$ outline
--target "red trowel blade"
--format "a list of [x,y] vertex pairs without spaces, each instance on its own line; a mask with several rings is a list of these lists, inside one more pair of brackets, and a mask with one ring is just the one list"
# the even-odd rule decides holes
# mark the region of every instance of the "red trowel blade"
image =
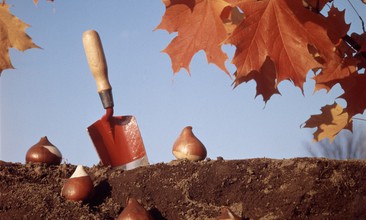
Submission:
[[136,120],[134,116],[115,116],[107,120],[100,119],[90,126],[87,129],[98,154],[104,166],[105,165],[110,165],[113,167],[121,166],[125,165],[142,158],[147,155],[146,153],[143,142]]

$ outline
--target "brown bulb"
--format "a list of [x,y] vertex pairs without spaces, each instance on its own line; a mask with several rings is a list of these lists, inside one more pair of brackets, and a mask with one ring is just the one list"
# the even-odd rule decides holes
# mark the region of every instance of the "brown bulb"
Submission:
[[240,220],[243,219],[233,213],[228,207],[223,207],[221,210],[220,215],[215,219],[218,220]]
[[178,159],[187,159],[192,161],[196,161],[203,160],[206,158],[207,154],[206,148],[205,147],[199,139],[193,134],[191,126],[186,126],[182,131],[180,135],[175,142],[173,146],[173,152],[174,156]]
[[149,213],[137,200],[133,198],[129,198],[127,202],[127,205],[120,214],[117,219],[118,220],[151,220],[153,219],[151,215]]
[[32,162],[35,163],[44,163],[50,165],[58,165],[61,163],[62,157],[61,153],[47,138],[47,136],[43,137],[42,137],[38,143],[34,145],[27,151],[26,156],[26,163]]
[[94,189],[93,183],[89,175],[84,170],[82,165],[78,165],[76,169],[70,178],[65,182],[61,191],[61,195],[65,197],[67,200],[80,201],[84,201],[90,198],[93,192],[93,187]]

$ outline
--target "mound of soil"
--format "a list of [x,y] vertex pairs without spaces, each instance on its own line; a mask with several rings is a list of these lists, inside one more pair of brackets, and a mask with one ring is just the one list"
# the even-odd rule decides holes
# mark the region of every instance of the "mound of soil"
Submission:
[[199,162],[175,161],[147,166],[128,171],[116,170],[98,165],[84,168],[92,178],[95,188],[95,193],[91,200],[84,202],[67,201],[60,194],[64,181],[71,176],[77,166],[69,164],[62,164],[58,166],[48,166],[37,164],[28,164],[12,163],[0,161],[0,219],[115,219],[126,205],[127,198],[134,197],[150,212],[155,219],[215,219],[219,214],[220,208],[225,206],[244,219],[302,219],[306,218],[327,219],[366,219],[366,161],[357,160],[345,161],[339,161],[326,159],[304,158],[287,159],[281,160],[267,159],[226,160],[219,158],[215,160],[207,160]]

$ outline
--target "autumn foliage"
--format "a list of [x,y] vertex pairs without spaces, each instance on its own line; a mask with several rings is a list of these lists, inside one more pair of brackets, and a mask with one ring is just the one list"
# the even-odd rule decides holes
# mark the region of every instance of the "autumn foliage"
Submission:
[[225,44],[235,45],[236,50],[231,62],[235,65],[234,82],[235,87],[245,82],[255,80],[257,87],[257,95],[261,95],[266,103],[272,95],[280,93],[277,88],[278,84],[285,80],[291,81],[294,85],[302,90],[307,74],[311,72],[316,83],[315,92],[324,89],[328,92],[334,85],[339,83],[345,93],[339,97],[347,102],[345,109],[336,103],[325,106],[321,109],[321,114],[312,116],[304,123],[304,127],[318,128],[314,135],[314,140],[318,141],[324,138],[332,140],[343,129],[352,130],[352,117],[359,113],[363,113],[366,108],[366,78],[365,74],[366,60],[366,33],[348,35],[350,25],[345,23],[345,12],[339,10],[328,0],[163,0],[166,10],[161,22],[156,28],[166,30],[170,33],[177,31],[177,35],[163,51],[170,56],[174,74],[184,67],[189,73],[189,65],[194,54],[201,50],[205,52],[209,63],[213,63],[228,74],[225,64],[228,58],[221,48]]
[[25,29],[29,26],[23,22],[15,16],[9,12],[9,5],[2,3],[0,6],[0,74],[4,69],[13,68],[10,60],[9,53],[9,48],[15,48],[20,51],[24,51],[31,48],[37,48],[38,46],[32,42],[32,39],[25,33]]
[[[328,137],[331,141],[343,129],[352,130],[352,118],[357,114],[362,114],[366,108],[366,33],[349,33],[350,24],[346,24],[344,17],[346,11],[340,11],[332,4],[333,0],[163,0],[166,7],[161,23],[155,28],[178,34],[163,51],[168,54],[171,60],[173,72],[177,73],[183,68],[190,72],[189,65],[194,55],[201,50],[205,52],[208,62],[214,64],[227,74],[231,76],[225,64],[230,57],[221,49],[224,44],[234,45],[236,49],[231,61],[237,69],[233,74],[234,78],[234,88],[253,79],[256,83],[256,96],[261,95],[265,103],[275,94],[279,94],[278,84],[285,80],[289,80],[302,91],[306,76],[311,73],[315,82],[315,92],[324,89],[329,92],[335,84],[339,84],[345,92],[339,98],[348,102],[345,108],[336,103],[322,107],[320,115],[313,115],[304,123],[304,127],[317,128],[313,139],[318,141]],[[4,1],[0,6],[0,74],[4,69],[13,68],[9,55],[9,48],[13,48],[23,51],[30,48],[38,47],[25,32],[27,25],[9,12],[9,6]],[[39,0],[33,0],[36,5]]]

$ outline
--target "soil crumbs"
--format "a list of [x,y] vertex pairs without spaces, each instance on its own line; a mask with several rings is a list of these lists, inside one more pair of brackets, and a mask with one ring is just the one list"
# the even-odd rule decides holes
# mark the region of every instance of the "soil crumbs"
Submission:
[[366,161],[358,160],[339,161],[320,158],[268,159],[224,160],[219,157],[216,161],[208,159],[200,162],[180,161],[173,161],[169,163],[161,163],[134,169],[129,171],[117,170],[97,165],[85,168],[92,178],[95,187],[93,197],[89,201],[81,202],[67,201],[60,194],[64,182],[71,176],[77,166],[70,164],[62,164],[58,166],[48,166],[40,164],[25,164],[0,161],[0,219],[115,219],[126,205],[127,198],[134,197],[150,212],[154,219],[216,219],[222,207],[229,207],[232,212],[245,219],[366,219]]

